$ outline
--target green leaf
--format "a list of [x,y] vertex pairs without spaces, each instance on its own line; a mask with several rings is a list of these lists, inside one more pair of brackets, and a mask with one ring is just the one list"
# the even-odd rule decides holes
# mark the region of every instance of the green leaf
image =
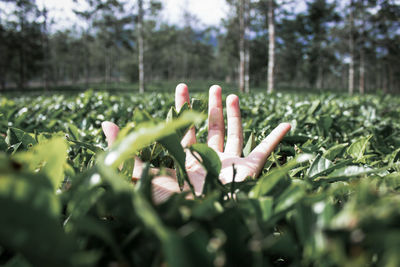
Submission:
[[[11,146],[18,143],[22,144],[25,149],[27,149],[31,147],[37,143],[33,136],[19,129],[11,127],[7,131],[7,138],[6,136],[5,141],[9,147],[10,146]],[[14,152],[17,150],[15,148]],[[19,146],[20,145],[16,146],[19,147]]]
[[139,192],[132,193],[132,202],[135,209],[134,209],[137,215],[142,221],[144,226],[153,232],[161,242],[164,254],[169,266],[176,266],[180,267],[191,266],[189,259],[186,255],[190,255],[184,250],[186,250],[183,241],[176,233],[171,231],[164,226],[161,220],[156,213],[152,207]]
[[220,202],[218,201],[220,198],[221,193],[218,191],[214,191],[210,194],[204,198],[201,202],[195,204],[192,208],[192,216],[199,219],[204,220],[212,220],[214,217],[223,213],[224,209]]
[[203,113],[204,112],[207,110],[207,102],[203,100],[194,98],[192,98],[191,101],[191,106],[190,104],[191,109],[197,112]]
[[219,179],[219,175],[221,170],[221,162],[217,153],[211,148],[204,144],[195,144],[190,147],[191,152],[195,156],[192,152],[200,154],[201,159],[200,163],[203,165],[207,172],[203,189],[203,194],[205,195],[210,192],[211,192],[217,188],[220,188],[222,185]]
[[152,176],[149,172],[150,168],[150,164],[146,163],[145,164],[145,168],[144,166],[143,171],[141,176],[139,180],[136,184],[135,186],[135,190],[140,193],[143,197],[145,197],[147,201],[152,202],[152,184],[153,174]]
[[[169,111],[168,112],[166,120],[167,122],[172,121],[177,118],[178,118],[178,113],[174,107],[171,107]],[[186,105],[187,107],[187,103],[185,103]]]
[[388,158],[389,164],[392,165],[397,161],[399,161],[400,159],[400,148],[397,149],[391,153],[389,157]]
[[132,158],[125,160],[125,161],[121,170],[121,174],[125,176],[127,179],[127,181],[131,181],[132,180],[132,176],[135,163],[135,159],[133,156]]
[[207,145],[205,144],[194,144],[189,148],[193,151],[197,152],[201,157],[202,162],[201,162],[209,173],[215,176],[218,176],[221,170],[221,162],[217,153]]
[[80,141],[81,141],[81,134],[79,132],[78,126],[77,128],[74,124],[70,123],[68,123],[67,126],[67,128],[69,132],[72,136],[73,140]]
[[136,124],[138,124],[146,122],[153,121],[153,119],[151,115],[147,112],[145,110],[141,110],[137,108],[134,110],[133,117],[133,122]]
[[302,144],[311,139],[312,137],[307,136],[303,135],[292,135],[288,136],[285,136],[283,139],[284,142],[292,144]]
[[5,136],[4,138],[0,133],[0,151],[6,151],[7,149],[7,144],[5,140]]
[[258,199],[259,201],[260,208],[262,213],[262,217],[263,221],[267,221],[273,214],[273,207],[274,201],[272,197],[263,196]]
[[126,260],[117,242],[111,232],[105,225],[101,223],[101,221],[95,219],[87,216],[80,216],[74,225],[76,226],[74,230],[80,233],[87,235],[91,235],[103,241],[112,251],[115,257],[121,262],[125,262]]
[[314,115],[315,112],[318,111],[321,106],[321,102],[320,100],[317,100],[313,101],[309,109],[308,110],[308,114],[310,115]]
[[265,195],[270,192],[277,183],[282,179],[288,176],[289,171],[297,165],[310,160],[312,156],[308,154],[302,154],[280,167],[275,168],[259,179],[256,185],[252,189],[249,193],[250,198],[258,198]]
[[196,223],[192,223],[185,226],[185,236],[183,237],[186,253],[189,252],[190,256],[191,266],[214,266],[215,255],[214,248],[210,248],[210,236],[208,232],[197,224]]
[[389,174],[384,177],[385,183],[389,188],[396,190],[400,188],[400,173],[398,172],[393,173]]
[[331,178],[345,178],[358,176],[374,172],[374,170],[368,167],[352,166],[348,166],[341,168],[334,171],[327,176],[327,178],[333,179]]
[[72,143],[89,150],[95,153],[98,153],[103,151],[104,150],[100,147],[87,142],[82,142],[75,140],[68,139],[68,141],[70,141]]
[[[189,110],[189,106],[188,103],[183,103],[185,104],[181,107],[179,112],[173,107],[171,107],[167,115],[167,117],[166,121],[169,122],[174,120],[178,118],[187,111]],[[179,141],[180,140],[182,139],[189,128],[190,127],[185,127],[187,128],[177,130],[176,132],[178,136]]]
[[276,205],[275,208],[275,212],[281,212],[292,207],[294,205],[301,199],[303,198],[303,197],[306,193],[304,186],[302,184],[296,183],[298,184],[291,184],[291,186],[284,191],[275,201]]
[[324,157],[329,160],[334,160],[348,145],[348,143],[343,143],[345,144],[341,144],[335,145],[324,152],[323,157]]
[[68,146],[64,138],[57,137],[37,145],[36,145],[29,151],[21,153],[15,155],[15,158],[22,161],[26,163],[31,171],[35,171],[39,169],[41,173],[45,173],[50,180],[53,185],[53,188],[56,189],[59,187],[64,178],[64,171],[66,167],[67,154],[67,150]]
[[68,219],[64,222],[64,226],[66,231],[70,231],[76,227],[76,224],[80,224],[79,223],[80,218],[86,216],[90,209],[91,209],[99,202],[101,197],[105,195],[106,191],[102,188],[97,186],[100,182],[100,175],[96,173],[89,177],[89,184],[80,184],[81,188],[77,188],[73,194],[69,203],[67,210],[69,215]]
[[333,166],[333,163],[329,160],[325,158],[320,155],[318,155],[313,162],[308,170],[307,175],[311,179],[326,172],[329,168]]
[[346,150],[347,154],[357,161],[360,161],[363,157],[368,144],[370,139],[372,138],[372,135],[368,135],[370,136],[360,138],[350,145],[350,147]]
[[106,165],[116,168],[127,159],[134,156],[135,153],[141,149],[149,145],[155,141],[159,140],[176,132],[177,130],[185,128],[195,123],[202,121],[203,116],[197,113],[192,112],[188,112],[176,120],[171,122],[162,122],[157,124],[147,123],[143,125],[133,132],[129,134],[121,140],[118,140],[103,157],[103,159]]
[[323,115],[325,116],[321,116],[317,122],[318,130],[319,130],[319,134],[323,136],[327,136],[330,131],[330,129],[333,123],[333,119],[329,116],[331,115]]
[[159,143],[163,145],[168,151],[173,158],[176,166],[177,168],[177,175],[178,183],[180,187],[181,190],[183,190],[184,182],[185,180],[190,186],[190,182],[186,171],[185,163],[186,159],[186,155],[180,143],[180,139],[176,133],[171,134],[164,137],[160,138]]
[[0,218],[0,235],[1,245],[9,248],[21,254],[35,266],[51,266],[68,265],[73,250],[72,241],[64,232],[59,222],[59,217],[61,213],[61,206],[58,200],[47,183],[47,179],[38,174],[34,175],[25,173],[5,174],[0,173],[0,204],[2,215]]
[[255,147],[256,146],[255,137],[254,133],[252,131],[247,142],[243,150],[243,156],[246,157],[248,156]]

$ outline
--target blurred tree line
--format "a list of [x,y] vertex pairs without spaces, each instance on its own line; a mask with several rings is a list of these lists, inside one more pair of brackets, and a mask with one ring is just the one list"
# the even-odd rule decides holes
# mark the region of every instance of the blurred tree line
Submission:
[[[147,82],[174,80],[206,80],[236,83],[241,90],[249,91],[251,87],[261,87],[272,91],[274,87],[348,89],[350,93],[357,90],[362,93],[370,91],[400,92],[400,6],[397,0],[308,0],[304,1],[284,0],[227,0],[231,11],[218,27],[203,27],[197,17],[185,10],[180,25],[169,24],[160,19],[161,2],[154,0],[125,1],[119,0],[85,0],[87,9],[73,11],[81,19],[69,29],[51,31],[52,26],[58,21],[49,20],[49,10],[39,7],[34,0],[0,0],[1,7],[0,12],[0,86],[3,90],[8,87],[26,88],[35,84],[47,88],[70,84],[103,83],[107,85],[123,82],[138,82],[143,91]],[[296,4],[305,5],[303,12],[296,11]]]

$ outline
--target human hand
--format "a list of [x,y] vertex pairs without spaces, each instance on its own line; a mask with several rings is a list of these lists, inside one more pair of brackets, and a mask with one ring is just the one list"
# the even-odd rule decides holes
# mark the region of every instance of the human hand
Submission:
[[[225,127],[223,115],[223,111],[221,91],[221,87],[215,85],[210,88],[209,95],[208,124],[208,146],[215,150],[219,157],[222,165],[221,172],[219,176],[220,181],[225,184],[232,182],[234,173],[233,166],[236,168],[235,182],[240,182],[244,180],[248,177],[257,177],[261,171],[268,157],[285,135],[290,129],[290,124],[286,123],[282,123],[277,127],[246,157],[241,157],[243,145],[243,136],[239,103],[239,98],[235,95],[229,95],[226,100],[227,112],[227,141],[224,151]],[[169,176],[156,176],[153,180],[153,193],[155,202],[161,202],[172,194],[180,191],[174,170],[168,170]],[[186,170],[190,180],[195,190],[196,195],[201,195],[206,175],[206,171],[189,150],[186,150]],[[180,84],[176,87],[175,98],[175,106],[178,112],[185,103],[190,103],[189,92],[186,84]],[[108,145],[111,146],[116,139],[119,129],[117,125],[109,122],[103,122],[102,127],[107,139]],[[191,128],[182,139],[181,144],[184,148],[188,147],[196,142],[195,128]],[[138,159],[136,159],[133,174],[133,178],[140,178],[143,170],[143,163]],[[160,171],[156,169],[151,169],[152,174],[156,174]]]

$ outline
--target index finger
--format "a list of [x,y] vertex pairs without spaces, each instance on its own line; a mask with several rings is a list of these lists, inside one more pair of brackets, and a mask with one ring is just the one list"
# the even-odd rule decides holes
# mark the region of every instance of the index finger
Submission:
[[250,153],[247,157],[248,160],[256,164],[257,168],[257,176],[261,169],[265,163],[268,157],[291,128],[291,125],[288,123],[281,123]]

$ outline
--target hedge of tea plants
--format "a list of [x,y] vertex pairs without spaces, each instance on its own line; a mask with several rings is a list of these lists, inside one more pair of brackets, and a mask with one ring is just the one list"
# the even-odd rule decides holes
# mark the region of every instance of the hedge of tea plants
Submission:
[[[7,95],[0,97],[0,264],[6,266],[400,266],[400,125],[400,98],[396,96],[316,94],[279,93],[272,95],[257,93],[240,96],[245,142],[243,153],[247,154],[281,121],[291,122],[292,129],[268,160],[259,178],[223,185],[218,182],[220,163],[215,153],[204,144],[207,133],[206,121],[207,95],[198,93],[190,106],[179,113],[173,110],[173,93],[134,95],[91,91],[79,94],[67,95],[58,94],[22,96]],[[187,197],[191,192],[176,194],[161,204],[154,204],[152,197],[152,174],[145,172],[139,182],[133,183],[131,177],[135,154],[147,163],[145,167],[176,168],[180,184],[187,180],[179,139],[191,125],[196,125],[199,144],[192,148],[200,154],[208,174],[203,196]],[[117,143],[108,150],[100,125],[105,119],[117,123],[122,129]]]

